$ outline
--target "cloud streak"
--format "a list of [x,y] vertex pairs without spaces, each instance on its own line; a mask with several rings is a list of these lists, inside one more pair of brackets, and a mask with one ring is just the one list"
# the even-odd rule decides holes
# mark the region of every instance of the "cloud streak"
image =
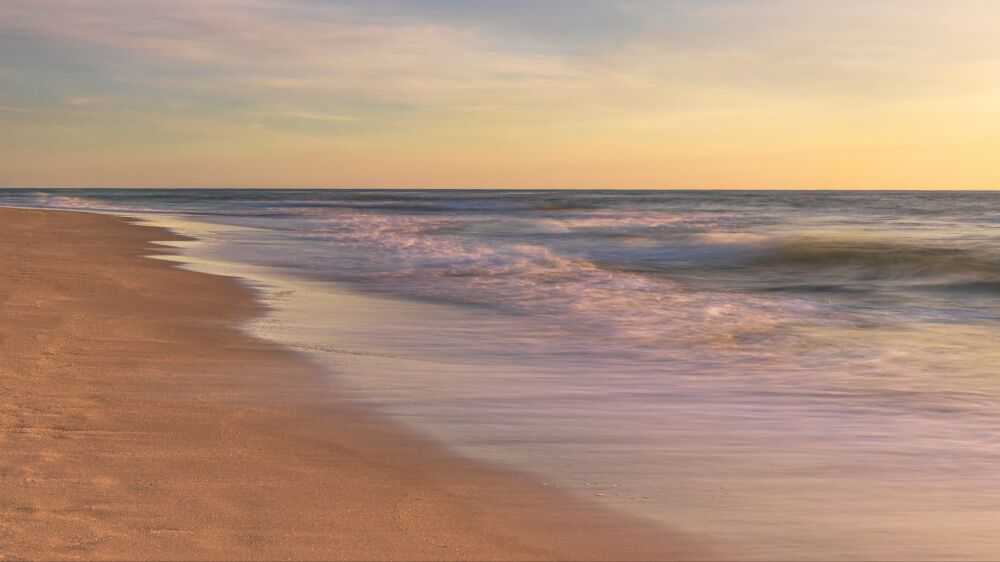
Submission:
[[[391,184],[410,174],[408,184],[582,185],[619,180],[629,186],[759,186],[765,183],[827,185],[829,175],[822,171],[852,144],[870,147],[871,162],[853,166],[855,176],[835,180],[852,186],[886,179],[872,172],[912,136],[933,130],[953,163],[967,163],[954,146],[974,153],[995,135],[985,126],[1000,113],[1000,50],[994,36],[1000,16],[991,2],[976,0],[949,4],[928,0],[752,0],[512,0],[506,3],[481,0],[7,0],[0,9],[0,124],[35,144],[13,143],[0,165],[19,172],[0,181],[50,183],[63,180],[41,173],[66,162],[107,183],[133,181],[149,163],[183,163],[201,171],[184,181],[237,185],[246,177],[203,171],[235,154],[272,154],[269,173],[255,175],[283,185]],[[764,173],[747,159],[762,149],[769,154],[788,154],[791,169],[817,167],[816,173]],[[122,147],[135,158],[135,170],[117,171],[106,157]],[[330,155],[330,168],[303,169],[298,159],[317,152]],[[383,173],[403,153],[422,155],[397,176]],[[952,180],[985,184],[1000,179],[978,165],[976,174]],[[707,173],[698,180],[697,168],[724,167],[729,162],[734,174]],[[927,177],[945,182],[944,166]],[[33,156],[17,146],[45,147]],[[895,182],[912,181],[908,172]]]

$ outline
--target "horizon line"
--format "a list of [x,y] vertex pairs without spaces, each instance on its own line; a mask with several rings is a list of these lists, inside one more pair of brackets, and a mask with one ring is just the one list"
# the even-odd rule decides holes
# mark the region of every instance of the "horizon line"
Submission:
[[819,192],[911,192],[915,191],[932,192],[1000,192],[1000,187],[980,188],[902,187],[830,188],[797,187],[789,188],[718,187],[706,188],[663,187],[644,188],[640,187],[507,187],[325,187],[280,187],[276,186],[260,187],[238,186],[202,186],[198,187],[162,186],[54,186],[42,187],[0,186],[0,190],[44,191],[49,190],[173,190],[177,191],[190,190],[241,190],[302,191],[306,190],[347,191],[624,191],[695,191],[798,192],[808,191]]

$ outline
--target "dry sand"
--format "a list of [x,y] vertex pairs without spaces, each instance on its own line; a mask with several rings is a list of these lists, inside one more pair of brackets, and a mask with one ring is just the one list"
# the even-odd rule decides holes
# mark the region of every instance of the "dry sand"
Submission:
[[176,238],[167,232],[110,216],[67,212],[0,209],[0,559],[574,559],[701,558],[705,551],[683,538],[559,493],[526,477],[458,458],[425,439],[338,400],[325,375],[294,353],[242,334],[234,326],[262,312],[251,291],[233,279],[185,271],[168,262],[142,257],[168,251],[150,241]]

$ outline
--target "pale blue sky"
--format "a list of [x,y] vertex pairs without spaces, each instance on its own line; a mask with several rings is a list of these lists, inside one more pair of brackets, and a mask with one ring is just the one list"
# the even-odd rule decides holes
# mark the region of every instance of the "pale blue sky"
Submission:
[[996,187],[1000,177],[984,159],[1000,138],[1000,6],[989,0],[879,0],[534,0],[217,0],[5,0],[0,12],[0,185],[239,185],[368,186],[849,187]]

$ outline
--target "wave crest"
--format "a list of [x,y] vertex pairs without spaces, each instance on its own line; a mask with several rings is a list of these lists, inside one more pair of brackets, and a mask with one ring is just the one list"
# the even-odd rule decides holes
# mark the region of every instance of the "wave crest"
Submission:
[[1000,258],[991,254],[989,248],[969,246],[961,248],[943,245],[920,245],[910,243],[861,239],[805,237],[762,246],[753,262],[753,266],[795,271],[801,276],[835,276],[870,281],[909,281],[934,285],[949,285],[962,286],[971,284],[1000,290]]

